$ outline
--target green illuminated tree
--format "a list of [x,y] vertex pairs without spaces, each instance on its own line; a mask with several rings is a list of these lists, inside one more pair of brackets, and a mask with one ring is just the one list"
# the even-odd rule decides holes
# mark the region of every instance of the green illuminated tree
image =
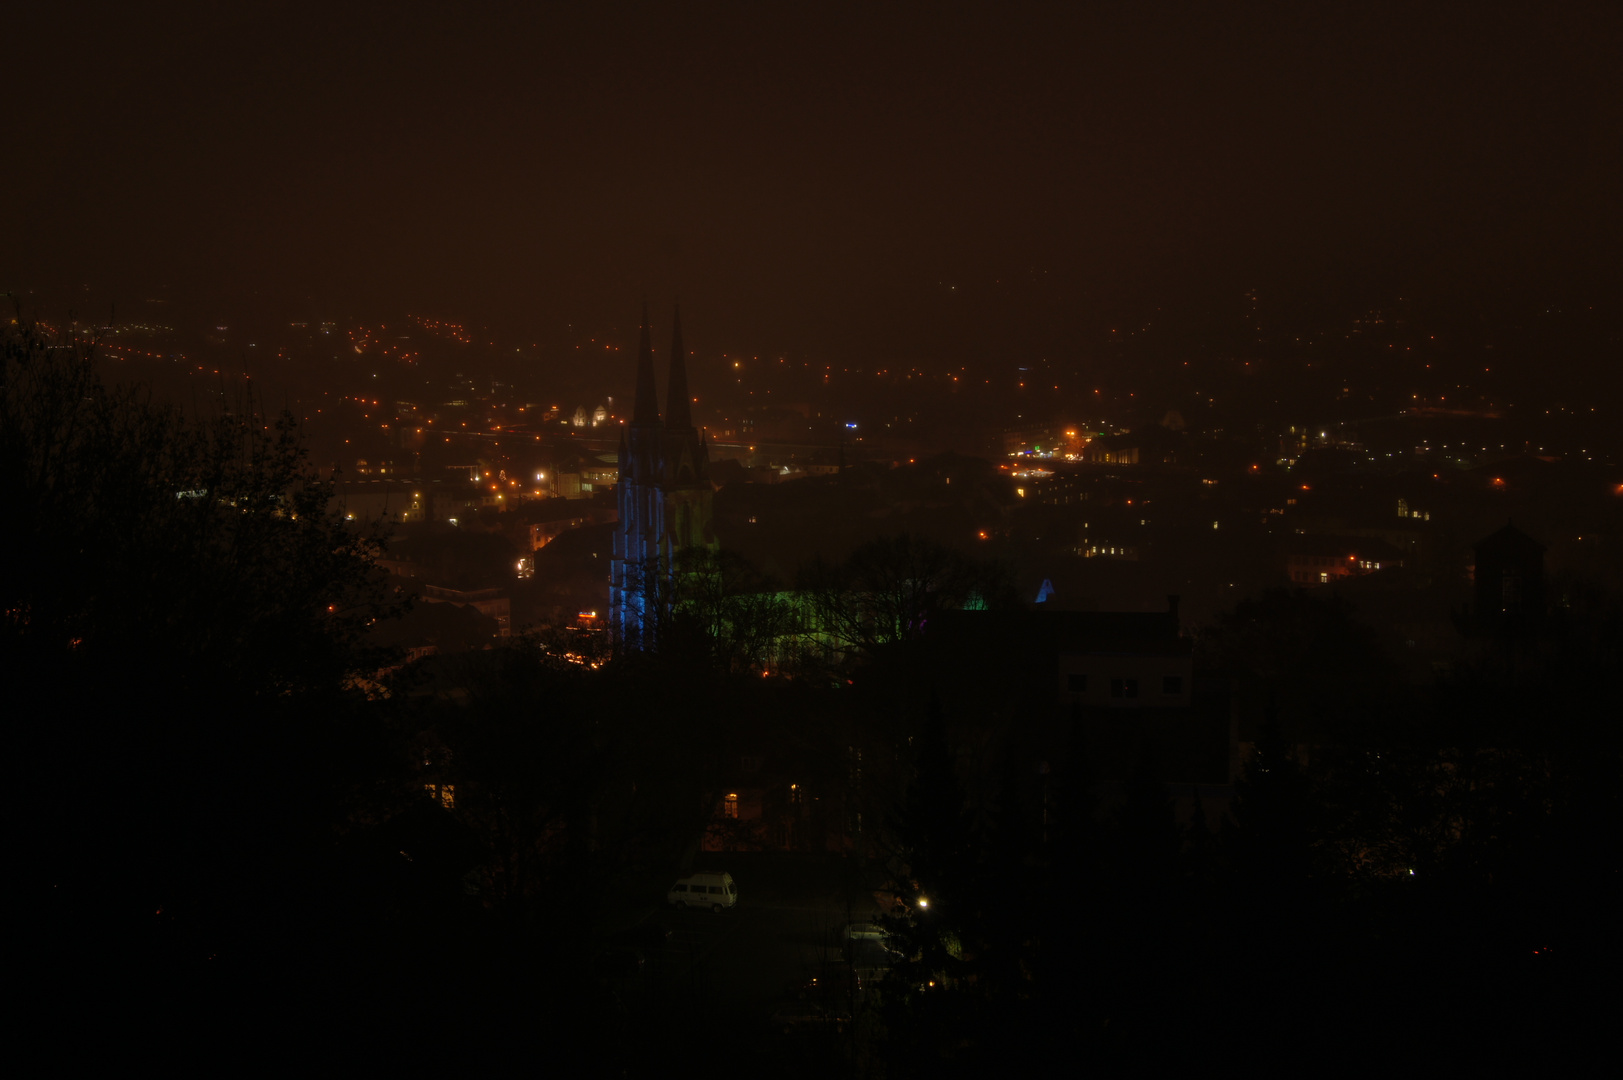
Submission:
[[817,634],[852,659],[862,659],[883,646],[915,639],[938,612],[958,609],[1008,606],[1016,602],[1004,567],[992,562],[974,559],[938,543],[906,534],[875,539],[855,550],[844,564],[829,564],[819,559],[804,567],[798,576],[797,589],[808,603]]

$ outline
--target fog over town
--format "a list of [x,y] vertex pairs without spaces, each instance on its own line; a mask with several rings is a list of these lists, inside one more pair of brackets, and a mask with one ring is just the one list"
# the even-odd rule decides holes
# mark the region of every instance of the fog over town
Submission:
[[175,1064],[259,1044],[644,1075],[707,1061],[736,1074],[938,1076],[1067,1061],[1121,1071],[1244,1059],[1270,1072],[1414,1051],[1469,1063],[1532,1056],[1574,1070],[1601,1014],[1617,873],[1602,856],[1617,807],[1623,496],[1618,13],[1579,4],[1394,7],[617,5],[536,11],[363,5],[40,9],[19,16],[5,79],[20,154],[1,174],[0,331],[0,654],[17,697],[24,944],[39,1034],[95,1027]]

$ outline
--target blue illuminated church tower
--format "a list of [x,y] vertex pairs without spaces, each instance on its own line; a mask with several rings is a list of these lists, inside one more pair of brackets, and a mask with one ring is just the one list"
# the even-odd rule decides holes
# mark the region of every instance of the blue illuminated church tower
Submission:
[[652,646],[658,625],[657,608],[665,601],[678,555],[689,550],[717,551],[713,517],[713,489],[709,477],[708,449],[692,422],[679,312],[675,316],[669,365],[667,407],[662,421],[658,407],[650,323],[644,304],[640,335],[634,412],[630,425],[623,431],[618,452],[618,515],[611,562],[610,623],[616,649],[640,649]]

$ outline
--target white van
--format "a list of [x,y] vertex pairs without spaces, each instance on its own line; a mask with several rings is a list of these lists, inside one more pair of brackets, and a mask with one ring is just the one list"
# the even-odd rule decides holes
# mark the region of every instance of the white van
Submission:
[[667,902],[679,909],[696,908],[708,908],[715,912],[734,907],[737,901],[736,885],[730,874],[723,872],[698,872],[679,879],[667,892]]

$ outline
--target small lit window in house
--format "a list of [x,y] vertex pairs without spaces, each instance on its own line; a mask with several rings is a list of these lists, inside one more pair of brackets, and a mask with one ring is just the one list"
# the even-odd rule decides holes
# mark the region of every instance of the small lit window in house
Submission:
[[725,817],[731,819],[738,819],[738,797],[736,793],[730,793],[724,797],[723,811]]

